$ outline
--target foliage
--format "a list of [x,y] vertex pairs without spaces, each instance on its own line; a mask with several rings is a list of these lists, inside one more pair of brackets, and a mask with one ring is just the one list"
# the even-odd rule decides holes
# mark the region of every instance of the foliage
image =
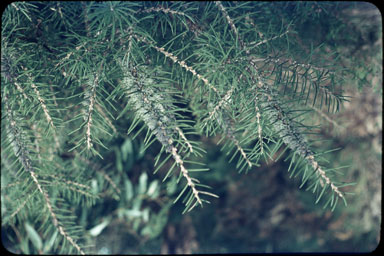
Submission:
[[[148,241],[159,236],[168,220],[172,204],[183,204],[183,213],[189,212],[197,206],[218,201],[215,189],[203,182],[206,176],[213,175],[206,166],[206,140],[215,140],[239,172],[254,172],[260,166],[284,156],[290,176],[301,178],[301,186],[314,194],[314,203],[324,201],[324,206],[334,210],[340,200],[347,204],[345,188],[353,183],[340,182],[335,176],[344,166],[334,166],[328,160],[334,149],[322,147],[323,139],[317,142],[316,127],[307,124],[314,112],[333,114],[347,98],[342,95],[344,70],[336,66],[337,52],[327,52],[320,46],[311,46],[308,53],[302,50],[295,29],[297,19],[314,19],[311,4],[287,4],[284,8],[295,8],[291,16],[275,18],[274,9],[283,3],[249,2],[43,2],[16,2],[7,6],[2,17],[1,87],[2,101],[2,225],[18,234],[20,246],[12,249],[24,253],[86,253],[89,236],[96,236],[115,221],[111,217],[117,217],[117,223],[123,223],[133,236],[144,236]],[[90,209],[104,200],[111,200],[115,203],[110,215],[98,223],[86,223],[83,216],[106,213],[91,213]],[[141,171],[134,163],[145,162],[146,168]]]

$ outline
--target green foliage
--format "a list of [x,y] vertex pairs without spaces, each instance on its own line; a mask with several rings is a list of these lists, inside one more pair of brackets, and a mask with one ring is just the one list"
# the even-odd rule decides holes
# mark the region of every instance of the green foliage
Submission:
[[[81,2],[16,2],[7,6],[2,17],[1,87],[2,99],[2,225],[15,225],[24,230],[31,244],[22,244],[17,252],[68,253],[86,253],[83,245],[86,241],[84,228],[75,217],[77,208],[90,208],[105,197],[119,202],[116,211],[119,220],[127,222],[133,233],[153,239],[161,233],[167,221],[171,203],[182,201],[185,213],[218,197],[204,181],[204,172],[209,170],[202,161],[206,153],[202,141],[214,138],[239,172],[250,172],[266,162],[275,161],[286,152],[290,175],[301,178],[301,186],[314,193],[316,203],[323,199],[326,207],[335,208],[339,200],[346,202],[346,193],[341,188],[350,184],[337,181],[335,175],[337,168],[327,162],[327,149],[313,147],[313,127],[307,126],[303,120],[310,118],[314,109],[331,113],[337,112],[343,100],[341,72],[332,62],[338,53],[332,51],[326,55],[320,47],[310,47],[310,53],[299,52],[294,24],[302,12],[311,8],[308,4],[297,4],[291,18],[275,19],[270,3],[256,2]],[[148,169],[154,173],[152,178],[143,170],[135,173],[134,163],[141,160],[148,149],[156,151]],[[113,222],[109,217],[87,229],[90,235],[96,237]],[[152,211],[148,204],[157,202],[159,211]]]

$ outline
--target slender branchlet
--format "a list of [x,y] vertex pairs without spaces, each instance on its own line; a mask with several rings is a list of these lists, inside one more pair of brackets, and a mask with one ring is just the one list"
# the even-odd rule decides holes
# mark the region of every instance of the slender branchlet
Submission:
[[79,183],[80,182],[75,182],[71,180],[65,179],[56,175],[49,175],[47,176],[53,180],[48,182],[52,182],[54,184],[60,185],[72,191],[76,192],[76,194],[81,194],[85,196],[86,198],[90,198],[94,199],[98,197],[98,196],[88,191],[91,191],[91,187],[85,184]]
[[334,120],[329,117],[329,116],[319,109],[313,106],[310,106],[311,108],[317,112],[320,116],[333,125],[334,125],[334,127],[341,129],[345,128],[342,126]]
[[16,80],[13,84],[14,84],[19,92],[23,95],[24,99],[26,99],[26,100],[30,98],[26,95],[26,94],[24,90]]
[[260,122],[261,116],[261,114],[258,105],[258,98],[256,95],[255,99],[255,103],[254,101],[256,114],[257,130],[258,138],[260,145],[260,153],[263,154],[264,154],[264,148],[263,137],[262,126]]
[[[268,56],[270,57],[258,59],[266,63],[272,62],[279,65],[283,65],[288,68],[293,69],[301,69],[298,71],[304,73],[306,72],[315,70],[319,71],[323,73],[332,74],[334,74],[334,71],[322,67],[318,67],[312,64],[306,63],[300,63],[295,60],[278,57]],[[314,72],[308,72],[311,74]],[[288,31],[285,32],[288,33]]]
[[[177,153],[177,149],[175,146],[171,145],[167,145],[168,147],[170,146],[172,156],[177,164],[180,168],[182,174],[186,180],[187,181],[187,185],[190,187],[195,198],[200,205],[202,205],[202,202],[199,195],[199,191],[196,189],[196,185],[194,184],[198,181],[195,179],[191,178],[188,171],[184,166],[183,160],[182,160],[180,155]],[[191,211],[193,207],[194,208],[195,205],[193,205],[190,209]]]
[[231,98],[232,94],[234,90],[234,87],[231,88],[231,89],[227,91],[227,92],[224,96],[214,108],[211,112],[209,112],[208,116],[204,122],[206,122],[212,120],[213,117],[217,117],[217,112],[228,104]]
[[[53,120],[49,112],[49,110],[43,97],[42,97],[40,92],[34,81],[29,73],[27,73],[27,76],[30,84],[36,96],[40,106],[43,111],[45,117],[48,123],[48,124],[52,129],[52,135],[55,142],[55,147],[57,150],[60,146],[60,143],[56,132],[57,130],[56,126],[54,125]],[[21,67],[26,73],[28,70],[28,69],[22,66]]]
[[[305,158],[317,173],[318,173],[322,180],[324,180],[327,185],[330,185],[331,189],[341,198],[344,198],[344,196],[337,186],[335,185],[334,184],[326,174],[325,172],[318,163],[315,159],[314,155],[313,154],[309,155]],[[324,186],[324,184],[320,184],[323,186]]]
[[[48,125],[51,129],[52,133],[55,143],[56,148],[59,148],[60,144],[56,132],[56,127],[50,114],[49,109],[44,98],[41,94],[32,77],[27,68],[20,64],[20,68],[26,75],[28,80],[28,84],[31,86],[39,104],[39,105],[43,111],[45,118],[47,121]],[[4,73],[9,80],[9,82],[14,84],[19,92],[23,95],[24,99],[32,101],[31,96],[28,96],[17,80],[17,77],[20,77],[20,74],[17,74],[14,69],[10,68],[12,62],[16,62],[11,56],[4,56],[4,61],[6,62],[3,67],[2,63],[2,73]],[[31,129],[36,131],[36,126],[34,123],[31,127]],[[3,59],[3,55],[2,53],[2,61]],[[5,55],[8,53],[4,53]],[[37,144],[37,139],[36,142]]]
[[228,14],[226,10],[222,4],[221,1],[215,1],[215,3],[223,14],[231,28],[237,38],[238,36],[238,32],[236,26],[235,26],[233,21]]
[[249,168],[253,167],[252,166],[252,163],[242,147],[241,146],[239,142],[235,136],[231,127],[228,127],[226,132],[226,136],[234,143],[237,149],[245,160]]
[[114,181],[112,180],[110,176],[103,171],[100,171],[104,178],[111,184],[115,191],[119,194],[121,194],[121,191]]
[[[77,46],[76,48],[75,46],[75,50],[68,52],[66,56],[59,61],[54,67],[56,68],[63,64],[66,61],[76,52],[80,50],[80,49],[86,45],[86,43],[82,43],[82,44]],[[66,73],[63,73],[64,77],[66,76]]]
[[263,41],[257,41],[248,43],[248,46],[256,47],[267,43],[274,40],[282,37],[290,32],[290,30],[286,30],[286,31],[280,34],[270,38],[262,40]]
[[26,173],[29,173],[39,192],[43,197],[46,206],[51,216],[53,225],[57,228],[60,234],[74,247],[83,255],[85,255],[84,251],[80,247],[72,237],[67,233],[65,229],[60,223],[55,212],[47,192],[42,186],[40,182],[33,166],[29,151],[25,144],[23,136],[22,131],[15,120],[13,112],[10,105],[7,93],[3,95],[6,109],[9,133],[12,138],[11,142],[14,144],[14,153],[18,159]]
[[82,189],[91,190],[91,187],[85,184],[84,184],[77,182],[71,180],[65,179],[56,175],[49,175],[50,178],[51,176],[54,180],[62,182],[68,185],[78,187]]
[[34,135],[34,141],[36,150],[34,151],[36,151],[39,162],[41,163],[42,158],[41,155],[39,140],[41,140],[41,136],[39,132],[38,130],[37,132],[37,128],[35,124],[32,124],[31,129],[33,131]]
[[165,8],[161,6],[157,6],[159,7],[152,7],[142,10],[141,12],[147,13],[152,12],[162,12],[166,14],[180,15],[185,16],[186,16],[186,14],[182,12],[173,10],[169,8]]
[[244,45],[244,42],[242,40],[239,36],[238,30],[237,29],[233,21],[222,4],[221,1],[215,1],[215,3],[223,14],[223,15],[226,19],[232,30],[235,36],[239,41],[241,47],[245,46]]
[[116,128],[113,124],[109,117],[108,117],[100,106],[99,104],[95,103],[95,107],[100,114],[102,115],[105,120],[105,121],[108,125],[113,131],[116,135],[117,132],[117,129]]
[[170,106],[166,106],[161,91],[155,92],[151,87],[155,81],[151,78],[142,75],[142,70],[138,69],[133,72],[133,69],[129,70],[128,65],[123,65],[120,60],[120,65],[123,71],[124,77],[122,81],[122,84],[128,97],[128,101],[135,109],[138,116],[142,119],[165,149],[165,151],[171,154],[174,160],[180,169],[181,174],[185,178],[187,185],[191,190],[196,203],[188,207],[189,211],[198,204],[202,205],[202,200],[200,197],[199,193],[212,194],[208,192],[197,190],[196,184],[200,181],[191,177],[188,170],[185,166],[182,157],[178,152],[175,139],[177,133],[192,151],[192,147],[181,131],[177,124],[175,116],[167,111],[173,108]]
[[190,142],[189,141],[185,136],[183,132],[180,128],[176,126],[175,128],[179,134],[182,139],[184,140],[188,147],[190,152],[193,153],[193,148]]
[[180,61],[176,56],[171,53],[166,51],[163,47],[159,47],[150,42],[144,38],[137,35],[133,35],[137,40],[145,43],[151,46],[164,55],[168,58],[169,58],[175,63],[179,65],[185,69],[190,72],[200,80],[202,80],[206,86],[207,86],[211,89],[218,94],[220,94],[219,93],[218,89],[211,84],[206,78],[201,75],[194,69],[186,64],[185,61]]
[[[303,158],[307,160],[314,170],[326,184],[329,184],[332,191],[336,193],[340,198],[344,198],[343,194],[339,190],[337,186],[333,183],[315,159],[315,154],[310,149],[305,139],[301,133],[293,124],[285,112],[280,106],[282,105],[277,98],[277,95],[270,86],[268,86],[260,76],[256,66],[250,59],[250,63],[258,82],[258,87],[262,93],[261,105],[267,118],[270,120],[274,128],[287,146]],[[324,182],[320,182],[322,186],[324,186]]]
[[10,219],[15,217],[26,205],[31,199],[34,195],[34,193],[30,193],[26,199],[21,203],[20,204],[16,210],[10,214],[10,218],[9,216]]
[[86,139],[87,149],[89,150],[93,147],[91,135],[92,117],[96,99],[96,88],[98,85],[99,80],[98,75],[97,73],[94,78],[89,79],[90,85],[90,91],[86,91],[85,96],[86,101],[88,108],[85,114],[84,118],[86,121]]
[[12,64],[16,61],[14,60],[15,56],[15,53],[9,49],[8,44],[6,40],[5,39],[2,46],[1,59],[1,73],[11,84],[15,85],[16,88],[26,100],[30,100],[29,98],[20,84],[17,79],[17,75]]
[[224,96],[220,101],[208,115],[208,117],[203,120],[203,124],[202,128],[206,127],[210,121],[215,120],[221,127],[226,137],[230,139],[236,147],[247,164],[250,169],[252,167],[252,163],[238,140],[235,135],[235,130],[229,116],[225,111],[225,109],[231,102],[231,97],[234,91],[234,87],[232,87]]
[[[34,92],[36,95],[40,105],[43,110],[44,113],[47,121],[50,126],[54,129],[56,129],[55,125],[54,125],[51,117],[49,113],[49,111],[45,103],[45,100],[42,98],[38,89],[34,82],[33,82],[31,77],[28,73],[28,79],[29,77],[31,87],[33,88]],[[26,72],[26,69],[25,70]]]
[[[326,68],[316,66],[312,64],[303,64],[291,59],[286,59],[286,58],[270,56],[266,58],[254,58],[253,61],[255,62],[263,63],[266,74],[272,74],[275,78],[275,83],[278,85],[284,85],[284,94],[288,86],[288,88],[295,94],[305,100],[306,104],[309,99],[313,106],[317,102],[321,107],[325,102],[328,107],[328,112],[337,111],[339,103],[345,98],[331,90],[334,84],[335,72]],[[311,91],[315,93],[310,94]]]
[[[171,152],[171,148],[168,146],[173,144],[174,140],[172,137],[172,128],[175,124],[175,117],[166,112],[167,107],[162,104],[163,98],[162,94],[157,93],[150,87],[144,85],[140,78],[136,78],[126,66],[127,65],[120,64],[124,74],[122,84],[126,94],[130,96],[128,99],[131,105],[136,109],[137,113],[146,124],[156,135],[159,141],[164,145],[167,152]],[[149,78],[144,78],[146,83],[154,83],[153,79]],[[140,73],[135,72],[136,75],[140,75]]]

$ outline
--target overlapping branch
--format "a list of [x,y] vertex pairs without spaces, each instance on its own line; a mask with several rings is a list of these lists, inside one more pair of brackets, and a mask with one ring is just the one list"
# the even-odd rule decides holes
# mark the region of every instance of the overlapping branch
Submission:
[[33,166],[32,161],[29,150],[26,146],[25,137],[14,116],[13,110],[11,108],[8,97],[7,92],[3,96],[3,101],[6,107],[7,121],[10,139],[14,149],[14,153],[18,160],[21,164],[25,172],[29,173],[30,176],[39,192],[43,197],[46,206],[50,214],[52,221],[53,225],[57,228],[60,234],[80,253],[84,255],[85,253],[77,243],[70,235],[65,229],[63,225],[60,222],[56,214],[53,206],[50,200],[48,193],[42,186],[39,180],[34,167]]
[[178,125],[175,117],[172,113],[173,106],[167,105],[169,101],[165,99],[161,91],[155,92],[153,88],[155,81],[151,78],[146,76],[139,66],[133,72],[133,68],[129,69],[128,65],[123,65],[120,60],[119,63],[124,75],[123,79],[121,83],[128,98],[130,105],[135,109],[136,113],[144,122],[162,145],[165,149],[166,152],[171,154],[173,159],[180,168],[180,172],[187,182],[187,186],[191,189],[192,193],[186,204],[186,210],[191,211],[197,204],[202,205],[203,201],[200,196],[200,194],[204,194],[217,197],[217,196],[211,193],[197,189],[198,180],[190,176],[190,171],[185,167],[183,157],[179,154],[177,146],[178,143],[175,140],[177,134],[179,134],[183,142],[187,144],[191,152],[193,152],[192,147],[190,143],[183,134],[182,131]]
[[324,170],[316,160],[315,155],[310,149],[305,139],[299,130],[294,125],[292,121],[281,107],[281,103],[279,102],[277,94],[262,79],[255,64],[251,58],[250,64],[256,77],[257,83],[257,90],[261,91],[262,98],[261,101],[261,105],[264,109],[264,113],[272,124],[275,130],[289,148],[303,158],[307,160],[309,164],[313,167],[314,172],[316,172],[322,186],[324,186],[324,181],[328,186],[329,184],[332,191],[337,194],[340,198],[344,199],[344,195],[326,174]]

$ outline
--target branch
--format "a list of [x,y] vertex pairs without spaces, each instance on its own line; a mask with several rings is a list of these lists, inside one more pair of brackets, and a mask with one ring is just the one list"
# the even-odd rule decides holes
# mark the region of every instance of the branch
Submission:
[[183,161],[175,145],[175,137],[177,133],[185,140],[192,153],[192,146],[186,139],[182,132],[180,135],[181,130],[177,125],[176,119],[173,115],[171,110],[174,106],[167,105],[169,101],[164,98],[163,94],[159,90],[156,94],[152,88],[154,82],[151,78],[146,77],[145,73],[140,70],[135,70],[135,73],[131,70],[119,60],[119,64],[123,72],[124,76],[121,84],[125,88],[125,92],[128,97],[128,102],[133,106],[136,111],[136,114],[142,119],[165,149],[165,151],[171,154],[174,160],[179,167],[182,175],[185,179],[189,188],[191,189],[193,198],[197,201],[194,205],[192,198],[189,198],[186,204],[186,210],[190,211],[198,204],[202,205],[202,200],[199,195],[200,191],[196,188],[197,179],[190,177],[189,172],[185,166]]
[[18,126],[17,122],[15,120],[13,112],[9,104],[9,101],[7,93],[4,93],[3,98],[5,104],[7,115],[9,134],[12,137],[11,142],[14,146],[14,153],[19,161],[22,165],[23,169],[29,174],[38,190],[43,197],[46,206],[51,216],[53,225],[57,228],[59,232],[71,245],[77,249],[77,251],[83,255],[85,254],[78,244],[75,241],[67,232],[63,226],[60,223],[54,210],[47,192],[41,185],[39,181],[31,160],[29,150],[27,149],[23,140],[22,130]]
[[[307,160],[317,174],[320,179],[325,181],[325,183],[330,185],[332,191],[336,193],[340,198],[344,199],[344,195],[340,192],[338,188],[330,179],[322,169],[315,159],[315,154],[310,149],[305,139],[300,132],[294,126],[292,121],[288,117],[286,113],[281,109],[279,101],[277,99],[277,95],[273,91],[263,80],[258,73],[256,65],[251,58],[250,63],[258,82],[258,90],[259,88],[263,97],[261,103],[265,114],[272,124],[275,130],[287,146],[303,158]],[[324,186],[323,181],[320,185]]]
[[206,86],[207,86],[218,94],[220,94],[219,93],[218,89],[211,84],[206,78],[201,75],[194,69],[186,64],[185,61],[180,61],[176,56],[171,53],[166,51],[163,47],[159,47],[148,41],[143,37],[137,36],[139,35],[134,35],[134,36],[137,40],[145,43],[156,49],[156,50],[172,60],[175,63],[179,65],[185,69],[190,72],[200,80],[202,80]]

